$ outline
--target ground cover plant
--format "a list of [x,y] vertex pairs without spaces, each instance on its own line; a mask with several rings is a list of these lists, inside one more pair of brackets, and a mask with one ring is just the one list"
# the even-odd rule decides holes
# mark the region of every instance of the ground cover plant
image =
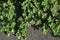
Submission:
[[34,25],[36,27],[42,25],[42,33],[45,34],[47,33],[49,27],[49,29],[50,29],[52,34],[54,35],[52,36],[60,36],[60,3],[59,5],[60,1],[58,0],[0,0],[0,31],[6,33],[9,37],[12,33],[14,35],[19,39],[21,39],[23,36],[24,40],[27,36],[27,32],[26,29],[27,31],[26,27],[28,27],[25,25],[29,24],[33,27]]

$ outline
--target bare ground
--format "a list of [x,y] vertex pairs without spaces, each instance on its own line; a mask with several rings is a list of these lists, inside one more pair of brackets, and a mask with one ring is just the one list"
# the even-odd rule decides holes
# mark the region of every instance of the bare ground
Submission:
[[[60,38],[58,37],[53,37],[49,32],[49,30],[47,34],[47,35],[44,36],[41,31],[43,29],[39,28],[39,30],[35,29],[34,31],[34,28],[29,26],[28,28],[27,26],[28,38],[25,40],[60,40]],[[3,33],[0,32],[0,40],[19,40],[13,35],[12,35],[9,37],[7,37],[7,35]],[[22,40],[23,40],[23,39],[22,38]]]

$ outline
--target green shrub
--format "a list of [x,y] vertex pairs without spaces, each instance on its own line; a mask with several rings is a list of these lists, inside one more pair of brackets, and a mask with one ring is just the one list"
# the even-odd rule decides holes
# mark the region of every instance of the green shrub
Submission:
[[[15,3],[13,3],[9,0],[5,1],[0,1],[1,2],[0,5],[0,31],[5,33],[8,34],[9,37],[11,34],[17,35],[15,36],[18,37],[19,40],[21,37],[26,38],[26,30],[24,21],[23,21],[21,16],[20,18],[22,19],[16,19],[17,15],[16,17],[17,14],[15,12],[15,6],[13,4]],[[16,22],[16,20],[18,21],[20,22]],[[18,24],[18,25],[17,26],[17,24]]]
[[[36,25],[34,26],[41,25],[42,23],[43,29],[43,35],[45,33],[46,35],[47,29],[48,28],[50,28],[52,33],[53,33],[54,36],[58,36],[56,35],[60,36],[60,31],[59,33],[60,27],[59,28],[60,22],[60,16],[58,12],[59,8],[59,5],[57,0],[25,0],[22,4],[22,9],[24,10],[23,13],[23,17],[25,18],[26,22],[30,23],[32,25]],[[57,27],[57,28],[56,29],[56,27]]]
[[[10,34],[12,34],[16,35],[18,39],[23,38],[21,37],[26,38],[27,36],[26,28],[27,22],[32,26],[35,26],[42,25],[42,33],[45,34],[46,34],[48,30],[47,31],[48,27],[50,29],[52,34],[55,36],[60,36],[60,31],[59,33],[60,27],[60,12],[59,14],[60,5],[58,0],[21,0],[23,1],[19,0],[21,1],[17,0],[19,1],[15,0],[1,0],[0,3],[0,31],[3,32],[7,33],[9,37]],[[15,11],[19,12],[16,10],[16,6],[20,6],[17,8],[20,10],[19,13],[18,15]],[[19,9],[19,7],[20,7],[20,8]]]
[[14,33],[14,26],[16,25],[15,20],[15,16],[16,14],[14,12],[15,7],[14,7],[12,2],[11,4],[11,2],[7,0],[6,2],[0,1],[1,2],[0,5],[0,27],[1,25],[0,31],[2,31],[8,33],[9,36],[11,32],[13,35]]

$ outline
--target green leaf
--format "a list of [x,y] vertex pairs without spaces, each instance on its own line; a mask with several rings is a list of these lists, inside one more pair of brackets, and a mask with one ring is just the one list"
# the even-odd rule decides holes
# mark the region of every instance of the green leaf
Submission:
[[47,33],[46,24],[43,24],[42,34],[43,33],[45,36]]
[[33,21],[32,19],[30,22],[31,25],[34,25],[35,23],[34,19]]
[[37,20],[36,25],[40,25],[41,24],[41,20]]

